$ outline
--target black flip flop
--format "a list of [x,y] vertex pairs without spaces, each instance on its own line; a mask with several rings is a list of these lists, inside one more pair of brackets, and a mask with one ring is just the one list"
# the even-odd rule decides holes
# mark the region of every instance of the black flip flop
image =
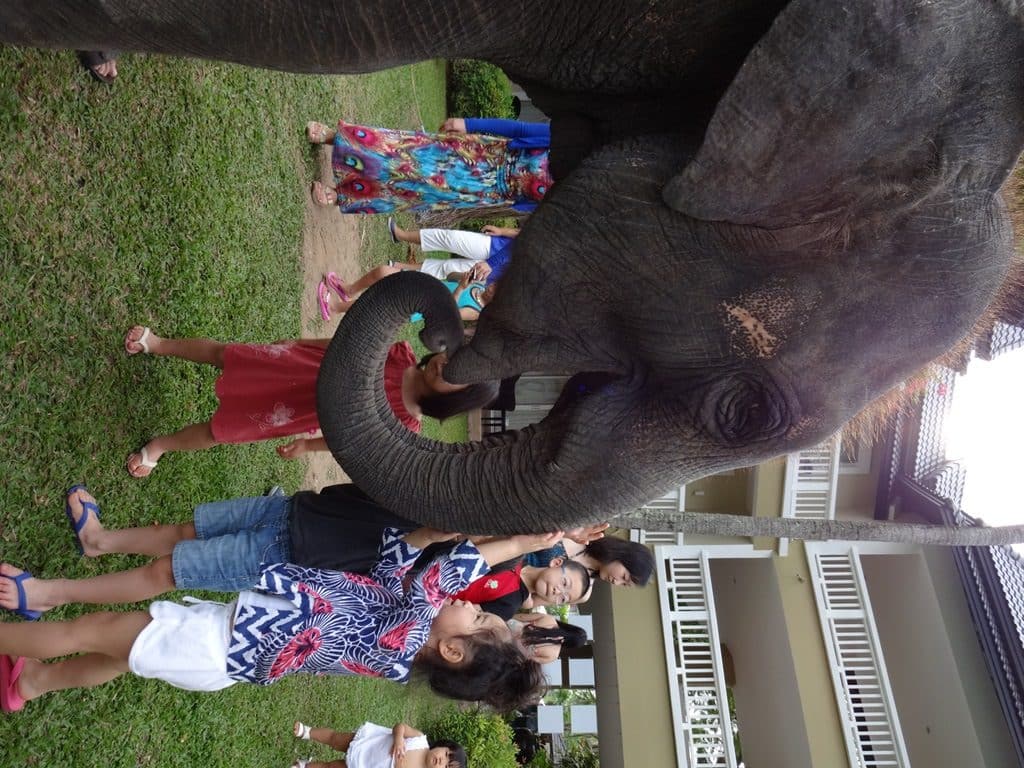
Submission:
[[110,84],[116,79],[116,75],[112,76],[104,76],[99,74],[96,69],[99,65],[110,62],[116,61],[119,52],[113,51],[85,51],[79,50],[76,54],[81,64],[95,80],[106,84]]

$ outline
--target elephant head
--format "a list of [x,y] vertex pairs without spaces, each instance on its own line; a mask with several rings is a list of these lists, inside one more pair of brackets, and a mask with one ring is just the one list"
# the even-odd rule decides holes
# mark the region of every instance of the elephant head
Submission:
[[983,4],[944,0],[792,0],[646,0],[605,6],[587,2],[484,3],[477,0],[302,2],[15,0],[0,7],[0,40],[77,48],[105,46],[197,55],[299,71],[364,71],[433,56],[470,56],[498,63],[552,116],[552,166],[563,121],[583,122],[599,148],[556,184],[517,240],[514,259],[471,344],[455,351],[445,375],[457,383],[493,379],[524,371],[574,373],[553,412],[534,428],[468,445],[441,446],[404,432],[384,405],[378,384],[390,335],[411,309],[425,307],[429,344],[453,349],[459,342],[449,299],[411,275],[392,278],[369,290],[346,318],[325,359],[320,386],[321,424],[335,454],[355,480],[379,500],[413,517],[447,528],[493,532],[540,529],[611,517],[687,480],[802,448],[831,434],[859,409],[964,336],[1001,287],[1013,256],[1009,225],[997,193],[1024,144],[1024,25],[1019,5],[1003,0]]
[[862,408],[965,335],[1002,285],[1013,255],[1010,229],[998,193],[1024,142],[1024,91],[1019,63],[994,68],[977,52],[997,49],[1012,63],[1024,49],[1020,24],[979,12],[958,17],[957,34],[940,34],[948,9],[907,3],[895,19],[870,3],[858,13],[805,13],[812,4],[798,3],[785,10],[753,50],[720,102],[697,148],[676,134],[644,136],[605,146],[555,187],[518,238],[512,263],[469,345],[455,352],[445,372],[450,381],[467,382],[531,371],[574,374],[551,414],[536,426],[471,445],[441,446],[398,431],[378,389],[388,335],[413,304],[430,304],[442,316],[450,299],[414,280],[395,279],[362,298],[327,354],[320,387],[321,420],[328,442],[351,477],[382,501],[442,527],[487,531],[536,530],[612,517],[689,480],[810,446],[825,439]]

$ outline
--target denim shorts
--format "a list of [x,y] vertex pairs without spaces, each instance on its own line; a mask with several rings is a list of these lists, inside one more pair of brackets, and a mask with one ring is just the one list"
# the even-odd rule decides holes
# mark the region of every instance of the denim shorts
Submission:
[[252,588],[256,583],[262,563],[290,562],[290,532],[291,496],[261,496],[201,504],[194,509],[194,523],[197,539],[177,542],[172,553],[172,568],[176,588],[232,592]]

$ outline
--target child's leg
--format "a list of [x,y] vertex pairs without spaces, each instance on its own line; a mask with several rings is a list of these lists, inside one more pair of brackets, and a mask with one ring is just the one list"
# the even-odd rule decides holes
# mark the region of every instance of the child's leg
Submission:
[[342,753],[347,750],[355,734],[352,732],[338,732],[328,728],[312,728],[310,731],[310,739],[319,743],[324,744]]
[[140,633],[151,621],[150,614],[144,610],[124,613],[108,612],[89,614],[67,622],[0,622],[0,653],[39,659],[47,659],[77,653],[93,653],[127,662],[131,648]]
[[17,692],[26,701],[31,700],[50,692],[75,688],[86,688],[100,685],[113,679],[128,671],[128,661],[96,653],[91,653],[49,664],[26,658],[25,665],[17,682]]
[[394,236],[398,241],[416,245],[420,245],[421,240],[420,235],[420,230],[409,230],[403,229],[396,224],[390,229]]
[[[49,579],[29,578],[22,583],[26,596],[26,602],[29,609],[44,611],[69,603],[98,604],[132,603],[150,599],[175,589],[175,585],[170,556],[163,556],[142,567],[83,579]],[[11,609],[17,606],[17,593],[13,583],[6,579],[0,581],[0,607]],[[21,570],[5,563],[0,566],[0,574],[11,576],[19,574]]]
[[[355,734],[351,732],[339,732],[326,728],[309,728],[296,720],[293,732],[296,737],[309,739],[326,745],[340,752],[347,751]],[[305,768],[346,768],[346,760],[338,760],[328,762],[300,761],[293,765]],[[308,735],[303,735],[308,728]]]
[[351,284],[342,284],[345,291],[350,297],[350,301],[344,301],[332,293],[329,300],[329,307],[332,313],[347,312],[351,307],[360,293],[383,278],[402,270],[398,268],[387,266],[380,266],[368,272]]
[[[121,529],[106,529],[95,515],[90,515],[79,534],[85,555],[92,557],[108,553],[138,554],[154,556],[169,555],[178,542],[196,538],[195,528],[192,522],[177,524],[156,524],[151,526]],[[73,518],[77,525],[83,513],[82,501],[96,502],[95,498],[84,488],[78,488],[68,498]]]
[[[150,354],[160,356],[170,356],[195,362],[209,364],[223,369],[223,356],[226,343],[204,338],[170,339],[157,336],[151,332],[146,341]],[[142,326],[133,326],[128,332],[125,341],[126,350],[133,355],[143,350],[137,340],[143,335],[144,330]]]
[[[184,451],[201,450],[213,447],[218,444],[212,433],[211,421],[200,423],[192,424],[172,434],[159,436],[151,440],[144,446],[150,463],[155,464],[163,454],[173,451]],[[129,456],[127,465],[129,473],[134,477],[145,477],[152,471],[152,467],[143,465],[143,458],[141,450]]]

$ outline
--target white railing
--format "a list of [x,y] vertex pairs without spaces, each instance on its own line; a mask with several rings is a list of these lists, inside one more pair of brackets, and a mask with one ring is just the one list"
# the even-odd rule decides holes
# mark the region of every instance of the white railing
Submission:
[[833,544],[807,543],[806,550],[824,640],[828,657],[850,765],[856,768],[909,768],[909,763],[888,678],[857,549],[853,545],[837,543]]
[[737,767],[733,744],[733,726],[729,712],[711,582],[708,553],[695,550],[684,553],[677,552],[682,548],[658,547],[655,552],[659,563],[658,586],[668,671],[672,717],[676,732],[677,764],[683,768]]
[[[782,517],[787,518],[818,519],[834,519],[839,468],[840,434],[817,446],[787,456],[783,490]],[[780,538],[778,548],[779,554],[785,556],[788,552],[788,539]]]

